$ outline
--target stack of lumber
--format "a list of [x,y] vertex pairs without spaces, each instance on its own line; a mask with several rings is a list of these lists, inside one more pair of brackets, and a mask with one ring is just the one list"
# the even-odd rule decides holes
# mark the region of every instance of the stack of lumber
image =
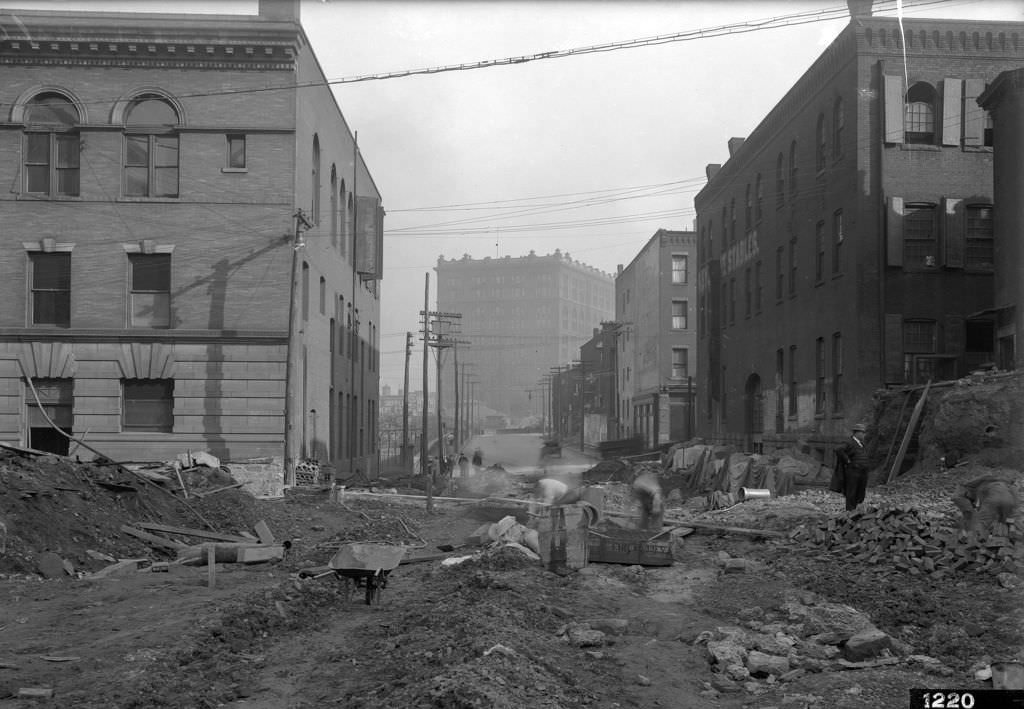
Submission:
[[828,557],[841,561],[871,564],[886,564],[912,575],[926,575],[937,580],[959,572],[1016,573],[1024,572],[1024,530],[1012,521],[995,525],[988,534],[969,533],[950,529],[939,525],[927,515],[907,506],[881,506],[859,510],[844,516],[796,528],[789,536],[792,541],[822,549]]

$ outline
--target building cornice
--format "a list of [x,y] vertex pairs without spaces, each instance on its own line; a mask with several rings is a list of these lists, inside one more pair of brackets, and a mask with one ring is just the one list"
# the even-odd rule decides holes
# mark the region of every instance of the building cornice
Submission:
[[280,345],[287,344],[287,333],[283,331],[229,330],[185,330],[107,329],[55,328],[51,329],[35,328],[0,328],[0,342],[58,342],[81,343],[105,343],[118,344],[132,342],[159,342],[171,344],[247,344]]
[[1001,72],[989,87],[978,97],[977,102],[984,109],[991,110],[997,106],[1005,97],[1007,93],[1012,92],[1017,93],[1024,92],[1024,68]]

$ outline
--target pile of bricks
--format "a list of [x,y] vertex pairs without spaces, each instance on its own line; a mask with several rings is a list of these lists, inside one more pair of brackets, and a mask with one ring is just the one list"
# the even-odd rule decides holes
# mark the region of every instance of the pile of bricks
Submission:
[[789,536],[793,542],[821,548],[828,557],[838,560],[876,565],[889,565],[912,575],[926,575],[937,580],[958,572],[1024,573],[1024,531],[1012,519],[1004,524],[996,524],[988,534],[981,535],[943,527],[925,513],[905,506],[872,507],[815,524],[798,526]]

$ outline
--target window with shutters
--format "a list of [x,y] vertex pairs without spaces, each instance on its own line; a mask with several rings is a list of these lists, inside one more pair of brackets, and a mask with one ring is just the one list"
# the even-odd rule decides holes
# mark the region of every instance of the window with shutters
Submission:
[[925,82],[919,82],[912,85],[906,95],[904,124],[905,142],[909,144],[935,144],[936,91],[931,85]]
[[125,114],[124,192],[127,197],[154,197],[173,198],[179,196],[179,116],[170,102],[157,95],[144,95],[132,101]]
[[36,196],[63,197],[78,196],[80,191],[80,137],[78,132],[79,114],[73,103],[59,93],[47,92],[35,96],[25,107],[24,189],[26,193]]
[[934,353],[936,349],[936,343],[937,323],[932,320],[904,320],[903,329],[904,353]]
[[30,323],[36,325],[66,328],[70,327],[71,277],[71,254],[66,252],[50,253],[34,252],[29,254],[31,272],[30,277],[31,303]]
[[903,265],[905,269],[916,270],[935,267],[937,253],[936,222],[936,209],[934,204],[909,204],[904,207],[903,218]]
[[965,267],[978,270],[992,270],[994,266],[994,248],[993,209],[991,205],[968,205],[966,209],[966,222]]
[[173,432],[174,380],[168,379],[124,379],[122,383],[122,430],[140,432]]
[[130,327],[165,328],[170,327],[171,274],[171,254],[129,254],[130,280]]

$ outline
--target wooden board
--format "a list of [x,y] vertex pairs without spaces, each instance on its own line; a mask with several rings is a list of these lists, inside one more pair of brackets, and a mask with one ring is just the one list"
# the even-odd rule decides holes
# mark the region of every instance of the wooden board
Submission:
[[284,553],[284,547],[280,545],[266,545],[252,546],[245,546],[239,547],[237,551],[237,563],[255,563],[274,560],[283,559]]
[[269,545],[275,543],[275,538],[266,522],[261,520],[254,525],[254,529],[261,543]]
[[175,550],[186,548],[187,545],[137,529],[128,525],[122,525],[120,530],[125,533],[148,542],[152,545],[164,548]]
[[246,543],[250,541],[244,537],[213,532],[203,530],[152,523],[145,523],[137,522],[136,526],[145,530],[176,534],[228,542]]

